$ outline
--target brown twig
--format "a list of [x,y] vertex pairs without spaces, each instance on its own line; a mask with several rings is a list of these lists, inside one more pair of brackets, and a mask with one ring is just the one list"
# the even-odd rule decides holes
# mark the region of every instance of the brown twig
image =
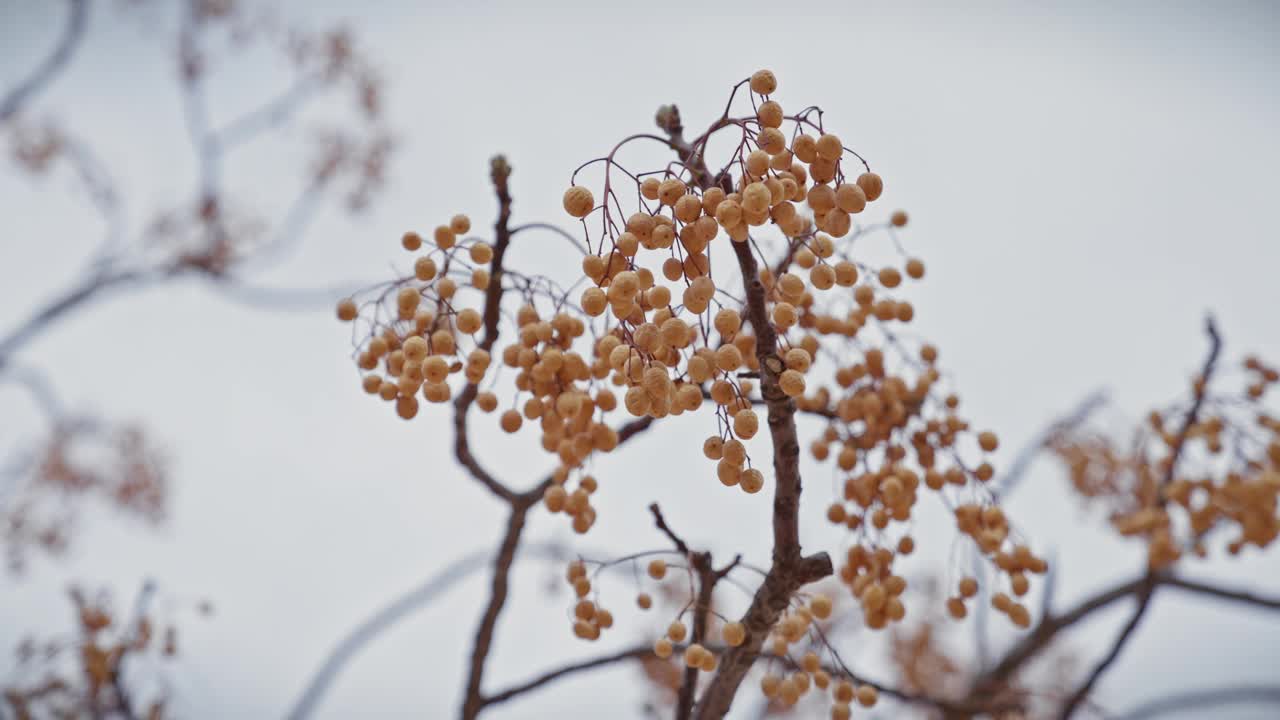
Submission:
[[651,503],[649,509],[654,518],[656,527],[666,535],[673,543],[678,551],[682,554],[689,555],[691,551],[687,545],[668,525],[657,503]]
[[497,621],[505,604],[509,590],[509,576],[531,502],[518,500],[513,502],[503,539],[493,563],[494,569],[491,582],[489,599],[476,631],[471,655],[462,711],[462,717],[468,720],[477,717],[485,702],[482,692],[483,676]]

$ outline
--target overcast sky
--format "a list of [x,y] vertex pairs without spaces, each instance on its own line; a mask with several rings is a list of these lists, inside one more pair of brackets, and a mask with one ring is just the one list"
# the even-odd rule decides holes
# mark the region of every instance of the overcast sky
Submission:
[[[1048,421],[1100,386],[1111,391],[1105,422],[1115,428],[1180,394],[1204,355],[1203,317],[1215,313],[1232,363],[1250,351],[1278,361],[1276,169],[1280,164],[1280,11],[1274,3],[830,3],[352,2],[295,0],[280,13],[316,26],[347,19],[385,75],[389,120],[402,139],[386,193],[363,218],[323,215],[296,256],[259,279],[275,286],[318,287],[384,278],[403,229],[429,227],[460,211],[487,226],[496,208],[487,183],[488,157],[507,153],[518,221],[561,220],[560,197],[571,170],[629,133],[649,131],[656,106],[675,101],[692,129],[715,118],[731,85],[761,66],[774,69],[784,106],[822,105],[827,122],[886,178],[883,206],[910,210],[906,246],[928,262],[928,278],[911,292],[919,333],[937,343],[975,422],[1000,431],[1004,462]],[[25,577],[0,579],[0,649],[27,631],[55,634],[69,625],[60,589],[73,577],[129,597],[146,577],[173,597],[212,599],[216,615],[182,622],[185,656],[169,674],[184,717],[273,717],[282,714],[314,666],[347,628],[455,557],[497,541],[503,509],[453,467],[446,450],[447,416],[435,411],[403,424],[361,393],[346,353],[348,338],[326,303],[286,312],[254,310],[194,282],[110,299],[70,318],[23,350],[23,362],[46,368],[72,406],[141,421],[174,459],[172,517],[158,534],[97,513],[66,561],[39,560]],[[77,61],[34,106],[90,140],[118,176],[134,220],[190,191],[192,169],[168,47],[155,42],[172,18],[162,11],[123,19],[114,2],[98,2]],[[722,490],[688,438],[706,434],[702,425],[684,419],[601,464],[600,524],[582,545],[601,555],[662,547],[643,508],[656,499],[691,542],[768,563],[767,502]],[[1101,706],[1117,711],[1172,688],[1277,679],[1280,619],[1169,594],[1159,595],[1142,630],[1097,691]],[[319,716],[436,717],[455,713],[469,639],[488,582],[477,575],[367,649],[332,688]],[[0,333],[74,279],[101,226],[65,177],[34,182],[0,173]],[[1116,541],[1066,493],[1057,467],[1045,461],[1008,511],[1037,548],[1057,555],[1061,606],[1142,567],[1139,546]],[[489,668],[490,688],[528,677],[555,662],[633,643],[656,621],[624,615],[606,642],[584,648],[561,622],[568,598],[544,590],[558,569],[532,558],[520,567]],[[633,668],[582,677],[490,714],[496,718],[632,716],[644,694]],[[9,88],[54,43],[62,23],[61,3],[0,0],[0,88]],[[264,212],[280,212],[294,167],[251,159],[229,170],[246,179],[239,194]],[[1252,551],[1193,570],[1280,594],[1280,560]],[[218,88],[215,113],[269,96],[280,80],[248,60]],[[0,387],[0,442],[38,437],[36,417],[13,390]],[[546,460],[529,441],[490,459],[495,471],[520,486],[534,482]],[[954,532],[935,510],[936,526],[921,520],[918,571],[946,566]],[[1126,614],[1120,610],[1071,635],[1071,646],[1090,664]],[[840,537],[818,520],[826,503],[822,488],[805,496],[805,545],[838,547]],[[516,263],[574,262],[558,243],[533,237],[513,254]],[[560,519],[534,514],[529,540],[573,539]],[[850,654],[867,674],[889,679],[872,643],[858,642]],[[626,607],[634,590],[621,579],[605,596]],[[1272,717],[1259,709],[1234,708],[1213,717]],[[498,447],[487,429],[476,443]]]

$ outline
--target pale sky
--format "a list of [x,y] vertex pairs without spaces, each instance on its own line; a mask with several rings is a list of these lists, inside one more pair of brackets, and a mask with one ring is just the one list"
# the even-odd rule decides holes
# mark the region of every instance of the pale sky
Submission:
[[[571,170],[629,133],[649,131],[658,104],[677,102],[690,129],[713,120],[733,83],[764,66],[776,72],[784,105],[822,105],[827,122],[887,180],[880,212],[902,206],[913,217],[902,241],[928,264],[928,278],[911,292],[918,332],[937,344],[975,422],[1000,431],[1004,463],[1048,421],[1100,386],[1111,392],[1106,424],[1116,428],[1181,394],[1206,351],[1202,317],[1215,313],[1231,364],[1250,351],[1280,361],[1274,169],[1280,165],[1280,12],[1273,3],[888,3],[882,2],[738,3],[295,2],[281,11],[315,26],[345,18],[385,74],[389,120],[402,139],[388,190],[365,217],[322,216],[297,254],[259,279],[270,286],[321,287],[384,279],[390,263],[406,264],[397,236],[467,211],[479,227],[493,222],[487,158],[502,151],[512,163],[516,221],[561,220],[560,197]],[[148,577],[174,597],[211,599],[215,616],[183,620],[184,658],[169,672],[181,717],[280,717],[324,654],[348,628],[458,555],[495,544],[503,510],[450,462],[444,412],[403,423],[362,393],[347,356],[348,335],[325,303],[287,312],[254,310],[192,281],[110,299],[73,316],[24,349],[21,360],[46,369],[69,405],[143,423],[174,460],[172,517],[158,534],[95,512],[66,560],[39,559],[23,579],[0,578],[0,658],[23,632],[65,632],[70,616],[60,591],[71,578],[109,587],[124,600]],[[112,2],[95,3],[88,40],[71,68],[34,106],[90,140],[118,176],[133,220],[189,191],[192,171],[168,48],[154,42],[170,13],[123,21]],[[705,431],[685,418],[601,463],[600,525],[581,541],[559,519],[535,512],[527,540],[564,539],[600,555],[663,547],[644,507],[656,499],[693,543],[768,564],[765,496],[726,495],[689,438]],[[1273,681],[1280,658],[1280,619],[1164,592],[1095,697],[1114,712],[1174,688]],[[471,635],[488,582],[477,574],[362,653],[328,695],[317,717],[442,717],[455,714]],[[101,225],[65,176],[36,182],[0,172],[0,333],[73,280]],[[1139,570],[1139,545],[1117,541],[1067,493],[1057,465],[1042,461],[1007,510],[1035,547],[1057,557],[1059,607]],[[613,633],[596,646],[574,641],[562,621],[567,598],[544,592],[558,568],[531,557],[519,569],[490,663],[489,688],[508,685],[554,664],[640,641],[657,621],[623,612]],[[494,718],[639,716],[640,673],[630,666],[584,676],[487,714]],[[62,25],[59,3],[0,0],[0,88],[8,88],[50,47]],[[1189,565],[1188,572],[1280,594],[1280,564],[1275,552]],[[278,214],[293,166],[262,158],[233,165],[245,201]],[[250,106],[277,87],[251,56],[215,89],[215,113]],[[533,484],[547,463],[531,442],[501,444],[488,426],[474,442],[504,449],[488,462],[515,485]],[[954,532],[935,504],[918,528],[917,572],[946,567]],[[0,443],[39,436],[36,416],[12,388],[0,386]],[[839,547],[839,536],[821,521],[827,471],[811,468],[817,487],[805,496],[805,546]],[[1127,614],[1118,608],[1069,638],[1089,666]],[[575,262],[560,243],[530,236],[512,263]],[[855,640],[846,658],[871,677],[890,679],[872,644]],[[606,596],[623,609],[634,591],[623,578]],[[1235,707],[1213,717],[1270,718],[1264,710]],[[893,717],[887,706],[859,717]]]

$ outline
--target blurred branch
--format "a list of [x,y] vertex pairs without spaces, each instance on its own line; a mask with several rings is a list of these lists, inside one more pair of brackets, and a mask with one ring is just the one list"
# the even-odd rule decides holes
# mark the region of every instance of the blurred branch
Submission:
[[[1160,583],[1157,568],[1148,568],[1145,576],[1135,591],[1136,606],[1132,615],[1115,640],[1106,655],[1100,660],[1063,705],[1059,716],[1065,720],[1072,716],[1081,703],[1086,699],[1101,677],[1117,660],[1124,647],[1133,636],[1145,615],[1155,591]],[[1184,418],[1182,426],[1171,449],[1164,478],[1161,485],[1162,489],[1170,485],[1175,478],[1178,464],[1189,434],[1198,421],[1199,415],[1221,348],[1221,339],[1212,316],[1206,318],[1205,329],[1210,341],[1210,347],[1201,371],[1194,383],[1194,399]]]
[[[0,382],[9,382],[22,386],[32,397],[41,410],[52,422],[57,423],[64,417],[65,411],[59,398],[44,373],[34,368],[10,365],[7,372],[0,372]],[[0,362],[0,369],[3,369],[3,362]]]
[[[286,717],[292,720],[301,720],[311,716],[337,677],[356,655],[391,627],[424,607],[468,577],[485,567],[484,559],[488,551],[478,550],[458,558],[416,587],[382,608],[347,632],[316,669],[300,695],[294,702]],[[549,543],[526,547],[525,553],[544,554],[549,557],[559,557],[562,553],[559,545]]]
[[1194,383],[1194,399],[1186,414],[1181,428],[1172,447],[1165,476],[1162,484],[1165,488],[1173,481],[1178,463],[1190,432],[1197,422],[1221,348],[1221,338],[1212,315],[1208,315],[1205,321],[1205,330],[1210,342],[1210,348],[1201,371]]
[[324,87],[323,78],[315,74],[300,76],[288,89],[260,106],[229,122],[222,128],[210,133],[210,139],[223,148],[230,148],[249,141],[256,135],[275,128],[289,120],[308,99]]
[[1065,720],[1071,717],[1082,702],[1084,702],[1105,671],[1112,666],[1141,623],[1150,605],[1157,583],[1154,572],[1148,572],[1139,585],[1135,594],[1135,607],[1132,615],[1115,639],[1107,653],[1093,668],[1067,699],[1060,711],[1059,716]]
[[490,695],[483,701],[486,706],[501,703],[534,690],[566,676],[611,665],[628,660],[641,659],[652,655],[652,648],[646,644],[599,657],[566,665],[544,673],[528,681]]
[[0,373],[5,370],[15,352],[24,344],[63,316],[106,290],[123,286],[141,284],[156,278],[142,271],[123,270],[112,273],[98,273],[91,275],[34,313],[23,323],[0,338]]
[[1117,716],[1114,720],[1142,720],[1224,705],[1250,703],[1280,704],[1280,686],[1272,685],[1241,685],[1205,690],[1195,690],[1172,694],[1146,703]]
[[88,0],[68,0],[68,12],[62,35],[51,53],[23,80],[0,99],[0,123],[6,121],[20,110],[29,97],[50,83],[55,76],[63,69],[81,43],[87,26],[88,16]]
[[1086,396],[1072,411],[1050,423],[1017,453],[1007,472],[991,485],[992,494],[1003,499],[1008,497],[1024,480],[1033,461],[1052,439],[1061,434],[1085,423],[1091,415],[1109,401],[1106,389],[1098,389]]
[[[1067,611],[1057,615],[1045,615],[1039,624],[1007,652],[998,664],[975,680],[969,697],[994,696],[1029,661],[1050,645],[1059,633],[1103,610],[1119,600],[1142,592],[1149,579],[1145,575],[1109,587],[1083,600]],[[1157,585],[1164,585],[1190,592],[1262,608],[1280,610],[1280,598],[1269,598],[1244,590],[1216,586],[1164,573],[1156,573],[1151,576]]]

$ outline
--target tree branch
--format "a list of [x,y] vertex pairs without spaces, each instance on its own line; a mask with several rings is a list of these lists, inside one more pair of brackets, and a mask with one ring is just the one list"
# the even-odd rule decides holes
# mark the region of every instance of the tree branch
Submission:
[[[830,575],[834,571],[830,559],[824,552],[805,559],[800,551],[798,514],[801,485],[799,470],[799,448],[795,420],[796,404],[779,387],[778,378],[784,367],[777,353],[777,337],[767,314],[764,286],[760,281],[757,263],[747,243],[732,242],[747,297],[746,314],[756,334],[756,352],[760,367],[761,393],[768,407],[768,421],[773,447],[773,462],[776,481],[773,512],[773,563],[742,620],[747,632],[746,642],[728,651],[722,659],[720,668],[698,704],[696,715],[699,719],[721,717],[726,714],[747,672],[758,657],[765,637],[787,606],[793,594],[803,585]],[[696,184],[704,190],[727,179],[713,177],[700,153],[685,140],[678,110],[675,106],[663,106],[657,116],[658,125],[668,134],[670,145],[692,173]]]
[[606,667],[623,661],[643,658],[652,654],[652,648],[646,644],[595,658],[567,665],[544,673],[528,681],[490,695],[484,701],[485,706],[498,704],[542,687],[563,677],[590,670]]
[[993,494],[1003,499],[1008,497],[1023,481],[1032,462],[1053,438],[1068,430],[1082,425],[1093,413],[1108,401],[1106,390],[1098,389],[1084,398],[1072,411],[1050,423],[1029,443],[1018,452],[1008,470],[996,481],[989,485]]
[[505,605],[509,590],[509,576],[531,502],[523,500],[512,501],[511,511],[503,539],[493,563],[493,573],[489,600],[475,633],[462,709],[462,719],[471,720],[477,717],[485,702],[481,689],[486,660],[491,646],[498,618]]
[[1148,573],[1136,591],[1136,606],[1129,620],[1115,639],[1107,653],[1094,667],[1089,674],[1065,702],[1058,715],[1064,720],[1071,717],[1079,706],[1088,696],[1105,671],[1112,666],[1141,623],[1149,607],[1158,582],[1154,574]]
[[27,320],[0,339],[0,371],[4,370],[12,357],[20,347],[62,317],[104,291],[118,287],[156,279],[140,271],[120,271],[115,273],[92,275],[68,290],[31,315]]
[[661,531],[672,541],[676,548],[681,554],[688,555],[691,551],[687,545],[668,525],[665,520],[657,503],[653,503],[648,507],[654,518],[656,527]]
[[[375,612],[346,633],[319,665],[286,716],[291,720],[304,720],[314,712],[338,676],[358,653],[393,626],[424,607],[471,575],[485,567],[483,561],[488,551],[478,550],[458,558],[410,591]],[[558,557],[562,554],[560,546],[553,544],[527,546],[524,552],[543,554],[549,557]]]
[[[491,177],[499,203],[499,214],[494,226],[495,239],[491,264],[491,282],[486,290],[482,316],[484,333],[478,348],[490,352],[498,338],[503,287],[502,279],[504,258],[512,237],[508,228],[512,202],[508,182],[511,169],[505,158],[500,155],[491,159]],[[478,481],[494,494],[509,503],[516,503],[517,495],[483,468],[470,450],[467,426],[467,414],[478,393],[478,384],[469,381],[454,402],[455,455],[459,463]]]
[[17,113],[29,97],[46,85],[63,69],[80,44],[86,29],[88,17],[88,0],[68,0],[69,10],[62,35],[51,53],[22,81],[0,99],[0,123],[4,122]]

